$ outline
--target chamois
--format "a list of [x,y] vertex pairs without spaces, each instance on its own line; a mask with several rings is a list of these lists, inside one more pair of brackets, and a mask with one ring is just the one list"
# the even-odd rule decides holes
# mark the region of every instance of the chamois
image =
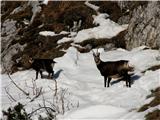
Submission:
[[54,72],[52,66],[53,65],[57,62],[53,61],[53,59],[34,59],[30,58],[29,62],[31,63],[31,68],[33,68],[36,72],[36,79],[38,79],[38,75],[39,71],[42,79],[43,77],[42,72],[45,71],[49,72],[48,73],[48,77],[50,78],[53,78],[54,74]]
[[113,61],[103,62],[100,58],[100,53],[98,53],[98,49],[96,55],[92,50],[94,58],[94,59],[98,69],[99,69],[100,72],[103,77],[104,75],[104,87],[106,87],[107,78],[108,80],[107,87],[109,87],[110,82],[112,78],[117,78],[122,77],[124,78],[126,82],[126,86],[129,87],[131,87],[131,82],[130,75],[128,73],[129,71],[133,71],[134,68],[130,66],[129,65],[129,61],[125,60]]

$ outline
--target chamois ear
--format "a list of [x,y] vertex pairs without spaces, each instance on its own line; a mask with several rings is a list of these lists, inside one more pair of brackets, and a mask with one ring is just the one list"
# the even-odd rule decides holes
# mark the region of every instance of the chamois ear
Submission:
[[100,51],[99,53],[97,48],[96,56],[99,57],[100,55]]
[[93,50],[91,50],[93,54],[93,56],[97,56],[96,55]]
[[32,60],[34,59],[30,57],[28,61],[28,62],[32,64],[34,60]]
[[54,65],[56,62],[57,64],[57,62],[53,60]]
[[97,54],[97,57],[101,56],[100,55],[99,51]]
[[98,54],[98,47],[97,50],[96,54]]

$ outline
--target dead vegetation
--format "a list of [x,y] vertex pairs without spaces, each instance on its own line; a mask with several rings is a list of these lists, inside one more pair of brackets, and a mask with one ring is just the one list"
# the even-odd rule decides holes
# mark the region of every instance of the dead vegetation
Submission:
[[87,46],[90,46],[92,48],[103,47],[104,49],[106,45],[111,43],[112,45],[113,43],[114,47],[120,48],[118,47],[126,49],[124,48],[126,48],[126,44],[124,38],[124,34],[125,36],[126,31],[123,31],[121,32],[116,36],[110,39],[104,38],[106,39],[92,39],[86,40],[80,43],[77,43],[82,46],[83,49],[80,49],[79,47],[78,51],[83,53],[88,52],[91,50],[87,48],[89,47]]
[[[160,105],[160,87],[156,88],[155,90],[151,90],[151,94],[148,96],[147,97],[147,98],[154,97],[154,99],[149,103],[142,106],[142,107],[138,109],[138,112],[143,112],[152,107],[154,107]],[[157,109],[153,111],[148,113],[148,114],[145,115],[145,119],[148,120],[159,120],[160,116],[160,110],[158,109]]]
[[15,1],[17,2],[13,1],[2,1],[2,5],[3,3],[4,5],[3,4],[1,9],[2,15],[1,19],[2,17],[2,22],[9,17],[11,12],[16,8],[20,6],[25,4],[27,2],[25,1]]
[[160,69],[160,65],[157,65],[153,66],[147,69],[148,70],[156,71],[156,70]]
[[149,70],[154,71],[158,70],[159,68],[160,70],[160,65],[156,65],[152,66],[147,69],[141,72],[144,73]]
[[110,19],[116,22],[118,21],[118,19],[122,16],[122,12],[120,8],[117,3],[117,1],[92,1],[90,2],[100,7],[99,10],[100,13],[106,13],[110,15]]
[[[23,51],[19,52],[11,58],[16,63],[12,66],[13,72],[18,71],[17,67],[22,66],[27,69],[29,68],[27,61],[27,57],[42,58],[48,58],[53,59],[62,56],[66,53],[61,50],[71,47],[70,42],[64,43],[60,45],[57,44],[57,41],[62,38],[69,35],[60,35],[52,37],[44,37],[39,35],[39,31],[53,31],[56,33],[63,31],[69,31],[73,25],[74,21],[82,20],[81,26],[78,30],[94,27],[93,23],[93,19],[92,15],[96,14],[96,12],[84,4],[84,1],[49,1],[48,5],[43,5],[41,12],[37,14],[32,24],[27,26],[25,26],[23,22],[25,18],[29,22],[33,14],[31,6],[27,6],[24,10],[14,14],[10,15],[10,14],[17,6],[22,6],[28,2],[23,1],[19,2],[20,1],[13,2],[9,1],[5,1],[6,6],[2,6],[2,13],[4,13],[2,16],[2,21],[8,19],[8,18],[13,19],[17,21],[17,25],[18,33],[16,39],[13,39],[9,46],[19,43],[21,45],[26,45]],[[83,47],[77,48],[81,53],[89,52],[91,48],[104,47],[108,44],[112,43],[116,47],[126,48],[126,45],[124,37],[127,31],[123,31],[116,36],[111,39],[93,39],[87,40],[79,44]],[[90,2],[100,7],[99,12],[106,13],[110,14],[110,19],[116,22],[122,16],[123,12],[115,1],[92,1]],[[140,2],[135,2],[134,4],[130,4],[128,1],[128,6],[133,6],[132,8],[143,4]],[[17,64],[17,58],[19,61]]]
[[[56,120],[56,116],[59,114],[64,114],[65,112],[70,110],[70,109],[79,107],[79,103],[78,102],[76,103],[75,104],[70,101],[71,97],[72,97],[70,91],[69,93],[68,89],[60,88],[59,89],[58,84],[56,80],[54,78],[53,81],[54,81],[53,88],[49,87],[51,91],[51,101],[46,100],[45,95],[44,97],[45,92],[44,88],[40,86],[37,85],[36,80],[33,80],[32,78],[32,84],[28,84],[25,79],[25,83],[23,87],[15,80],[8,74],[9,79],[10,79],[14,86],[12,86],[16,88],[19,90],[17,94],[20,92],[21,94],[22,92],[22,96],[19,96],[19,98],[15,98],[14,96],[9,90],[10,87],[8,86],[5,87],[6,94],[8,98],[11,102],[16,102],[19,104],[14,106],[10,106],[7,111],[3,110],[2,111],[3,114],[2,119],[5,119],[7,116],[7,120],[32,120],[32,118],[35,114],[39,113],[39,115],[42,111],[43,109],[43,113],[47,115],[47,117],[45,118],[40,115],[37,117],[40,117],[39,120]],[[38,103],[38,106],[36,108],[32,107],[31,106],[32,110],[30,113],[25,112],[27,105],[29,108],[28,104],[32,103],[34,101],[38,99],[41,100],[41,103]],[[22,99],[23,96],[23,99],[28,100],[26,104],[24,105],[19,102],[20,98]],[[42,97],[42,99],[39,98]]]
[[[51,24],[58,23],[64,24],[66,26],[73,26],[73,21],[78,21],[80,18],[82,21],[82,25],[80,29],[88,28],[93,26],[92,21],[93,23],[93,20],[92,15],[96,13],[95,12],[86,6],[83,1],[59,1],[61,2],[55,1],[51,1],[53,2],[49,2],[49,4],[43,8],[42,14],[45,16],[45,20],[47,24]],[[56,31],[58,30],[53,30]],[[52,11],[54,12],[51,12]]]
[[160,116],[160,110],[158,109],[157,109],[153,111],[148,113],[149,114],[145,115],[145,119],[148,120],[159,120]]
[[83,1],[49,1],[48,5],[46,6],[42,6],[42,11],[36,15],[35,19],[31,25],[24,25],[23,21],[25,19],[29,21],[33,15],[31,6],[28,6],[23,10],[19,12],[14,14],[10,14],[14,9],[27,3],[28,2],[11,2],[6,1],[4,7],[2,8],[3,14],[2,18],[5,20],[9,18],[17,21],[16,26],[18,30],[18,33],[16,39],[13,39],[9,46],[9,47],[14,45],[15,44],[19,43],[21,45],[26,45],[26,46],[23,51],[21,51],[16,54],[12,57],[12,62],[13,60],[15,64],[12,67],[12,73],[18,71],[17,67],[22,67],[22,65],[25,69],[29,69],[29,65],[27,62],[28,57],[39,58],[48,58],[53,59],[64,55],[63,49],[66,49],[71,46],[69,42],[59,45],[57,43],[58,40],[68,36],[68,34],[66,35],[59,35],[51,37],[49,36],[46,37],[38,35],[40,31],[53,31],[56,33],[58,33],[62,31],[67,31],[71,30],[67,27],[73,27],[73,22],[76,21],[82,20],[82,23],[80,29],[88,28],[93,26],[93,20],[92,16],[94,13],[94,11],[85,5]]
[[154,107],[158,105],[160,105],[160,87],[156,88],[157,89],[150,91],[152,92],[151,95],[147,96],[147,98],[154,97],[154,98],[150,103],[143,105],[140,109],[139,107],[138,112],[142,112],[152,107]]

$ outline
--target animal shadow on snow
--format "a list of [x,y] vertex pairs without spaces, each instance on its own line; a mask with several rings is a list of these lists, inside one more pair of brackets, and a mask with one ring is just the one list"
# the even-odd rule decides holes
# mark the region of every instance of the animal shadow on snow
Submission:
[[48,77],[48,75],[44,75],[43,73],[43,79],[54,79],[54,80],[58,78],[60,74],[63,70],[61,69],[59,70],[54,74],[53,78]]
[[[140,76],[138,75],[131,75],[131,84],[135,84],[133,83],[137,80],[139,80]],[[125,81],[124,78],[121,78],[113,81],[111,81],[111,85],[113,85],[122,81]]]
[[54,79],[57,79],[62,71],[64,70],[61,69],[57,71],[54,75]]
[[132,84],[136,81],[140,79],[138,78],[142,77],[138,75],[133,75],[132,77],[131,75],[131,82]]

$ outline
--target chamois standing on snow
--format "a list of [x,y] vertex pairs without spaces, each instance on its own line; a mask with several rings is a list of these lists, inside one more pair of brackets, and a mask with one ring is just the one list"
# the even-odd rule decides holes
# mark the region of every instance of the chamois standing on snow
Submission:
[[31,68],[33,68],[36,72],[36,79],[38,79],[38,73],[40,73],[41,77],[42,79],[43,77],[42,71],[43,73],[43,71],[47,71],[48,73],[48,78],[53,78],[54,75],[53,66],[56,62],[52,60],[54,59],[34,59],[30,58],[29,62],[31,63]]
[[94,59],[98,69],[99,69],[100,72],[103,77],[104,75],[104,87],[106,87],[107,78],[108,80],[107,87],[109,87],[110,82],[112,78],[117,78],[122,77],[124,78],[126,82],[126,86],[129,87],[131,87],[131,82],[130,75],[128,73],[129,71],[133,71],[134,68],[130,66],[129,65],[129,61],[125,60],[113,61],[103,62],[100,58],[100,53],[98,53],[98,49],[96,55],[92,50],[94,58]]

